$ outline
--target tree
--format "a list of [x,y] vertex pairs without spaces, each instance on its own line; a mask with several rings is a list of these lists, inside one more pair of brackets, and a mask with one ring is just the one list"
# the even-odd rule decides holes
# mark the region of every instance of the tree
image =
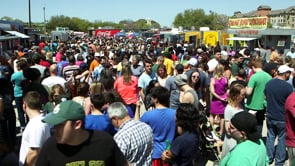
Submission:
[[76,31],[81,31],[86,32],[89,27],[91,26],[91,23],[87,20],[85,20],[75,17],[74,16],[71,20],[73,27],[69,29]]
[[71,18],[63,15],[59,15],[61,16],[52,16],[46,25],[46,29],[50,30],[48,31],[53,30],[55,30],[57,26],[58,27],[66,27],[70,28],[70,26]]
[[221,14],[216,16],[217,22],[217,23],[220,27],[220,29],[226,30],[228,28],[228,24],[229,18],[227,15]]
[[13,22],[24,24],[22,23],[24,22],[18,19],[15,19],[7,16],[3,16],[0,20],[3,20]]
[[57,26],[58,27],[68,27],[70,30],[79,31],[87,32],[88,28],[94,25],[87,20],[81,19],[77,17],[74,17],[72,18],[62,15],[59,16],[52,16],[46,25],[46,28],[49,30],[55,30]]
[[[146,29],[144,30],[149,29],[153,29],[160,28],[160,24],[152,20],[140,19],[136,21],[135,24],[136,29],[135,31],[141,30]],[[149,23],[150,20],[150,25]]]
[[210,11],[210,14],[208,15],[207,16],[203,9],[188,9],[190,10],[186,10],[182,13],[178,13],[174,19],[173,24],[176,27],[182,27],[185,29],[191,29],[191,27],[195,27],[195,29],[199,29],[201,27],[209,27],[210,29],[219,30],[224,30],[226,22],[225,22],[224,18],[226,18],[222,15],[219,15],[214,12]]

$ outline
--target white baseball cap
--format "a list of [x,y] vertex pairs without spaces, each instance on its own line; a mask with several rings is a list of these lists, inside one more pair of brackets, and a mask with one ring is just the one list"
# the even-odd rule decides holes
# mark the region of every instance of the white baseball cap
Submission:
[[281,65],[278,69],[278,73],[281,74],[282,74],[286,72],[293,72],[294,70],[294,68],[290,68],[289,66],[285,65]]

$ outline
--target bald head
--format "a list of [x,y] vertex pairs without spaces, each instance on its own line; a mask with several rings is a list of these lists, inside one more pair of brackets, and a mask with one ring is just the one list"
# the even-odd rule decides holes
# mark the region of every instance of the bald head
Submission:
[[58,70],[57,69],[57,65],[56,64],[52,64],[49,68],[50,75],[57,75]]

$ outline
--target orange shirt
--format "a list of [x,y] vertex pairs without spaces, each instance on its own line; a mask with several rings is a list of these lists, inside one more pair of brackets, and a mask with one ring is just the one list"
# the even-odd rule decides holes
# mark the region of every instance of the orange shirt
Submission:
[[94,58],[90,65],[89,70],[91,73],[94,69],[94,68],[98,66],[99,64],[100,63],[96,60]]
[[270,55],[270,60],[273,61],[274,61],[277,56],[278,56],[277,52],[273,51],[272,51]]

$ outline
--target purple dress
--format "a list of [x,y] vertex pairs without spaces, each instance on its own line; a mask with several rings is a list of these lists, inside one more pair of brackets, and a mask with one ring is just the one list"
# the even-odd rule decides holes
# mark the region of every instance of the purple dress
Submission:
[[[210,106],[210,113],[215,115],[218,114],[224,114],[224,111],[227,104],[226,102],[220,100],[213,96],[212,99]],[[215,83],[214,85],[215,93],[221,97],[222,98],[227,98],[227,94],[226,92],[227,86],[227,82],[226,77],[223,77],[219,80],[215,78],[214,79]]]

